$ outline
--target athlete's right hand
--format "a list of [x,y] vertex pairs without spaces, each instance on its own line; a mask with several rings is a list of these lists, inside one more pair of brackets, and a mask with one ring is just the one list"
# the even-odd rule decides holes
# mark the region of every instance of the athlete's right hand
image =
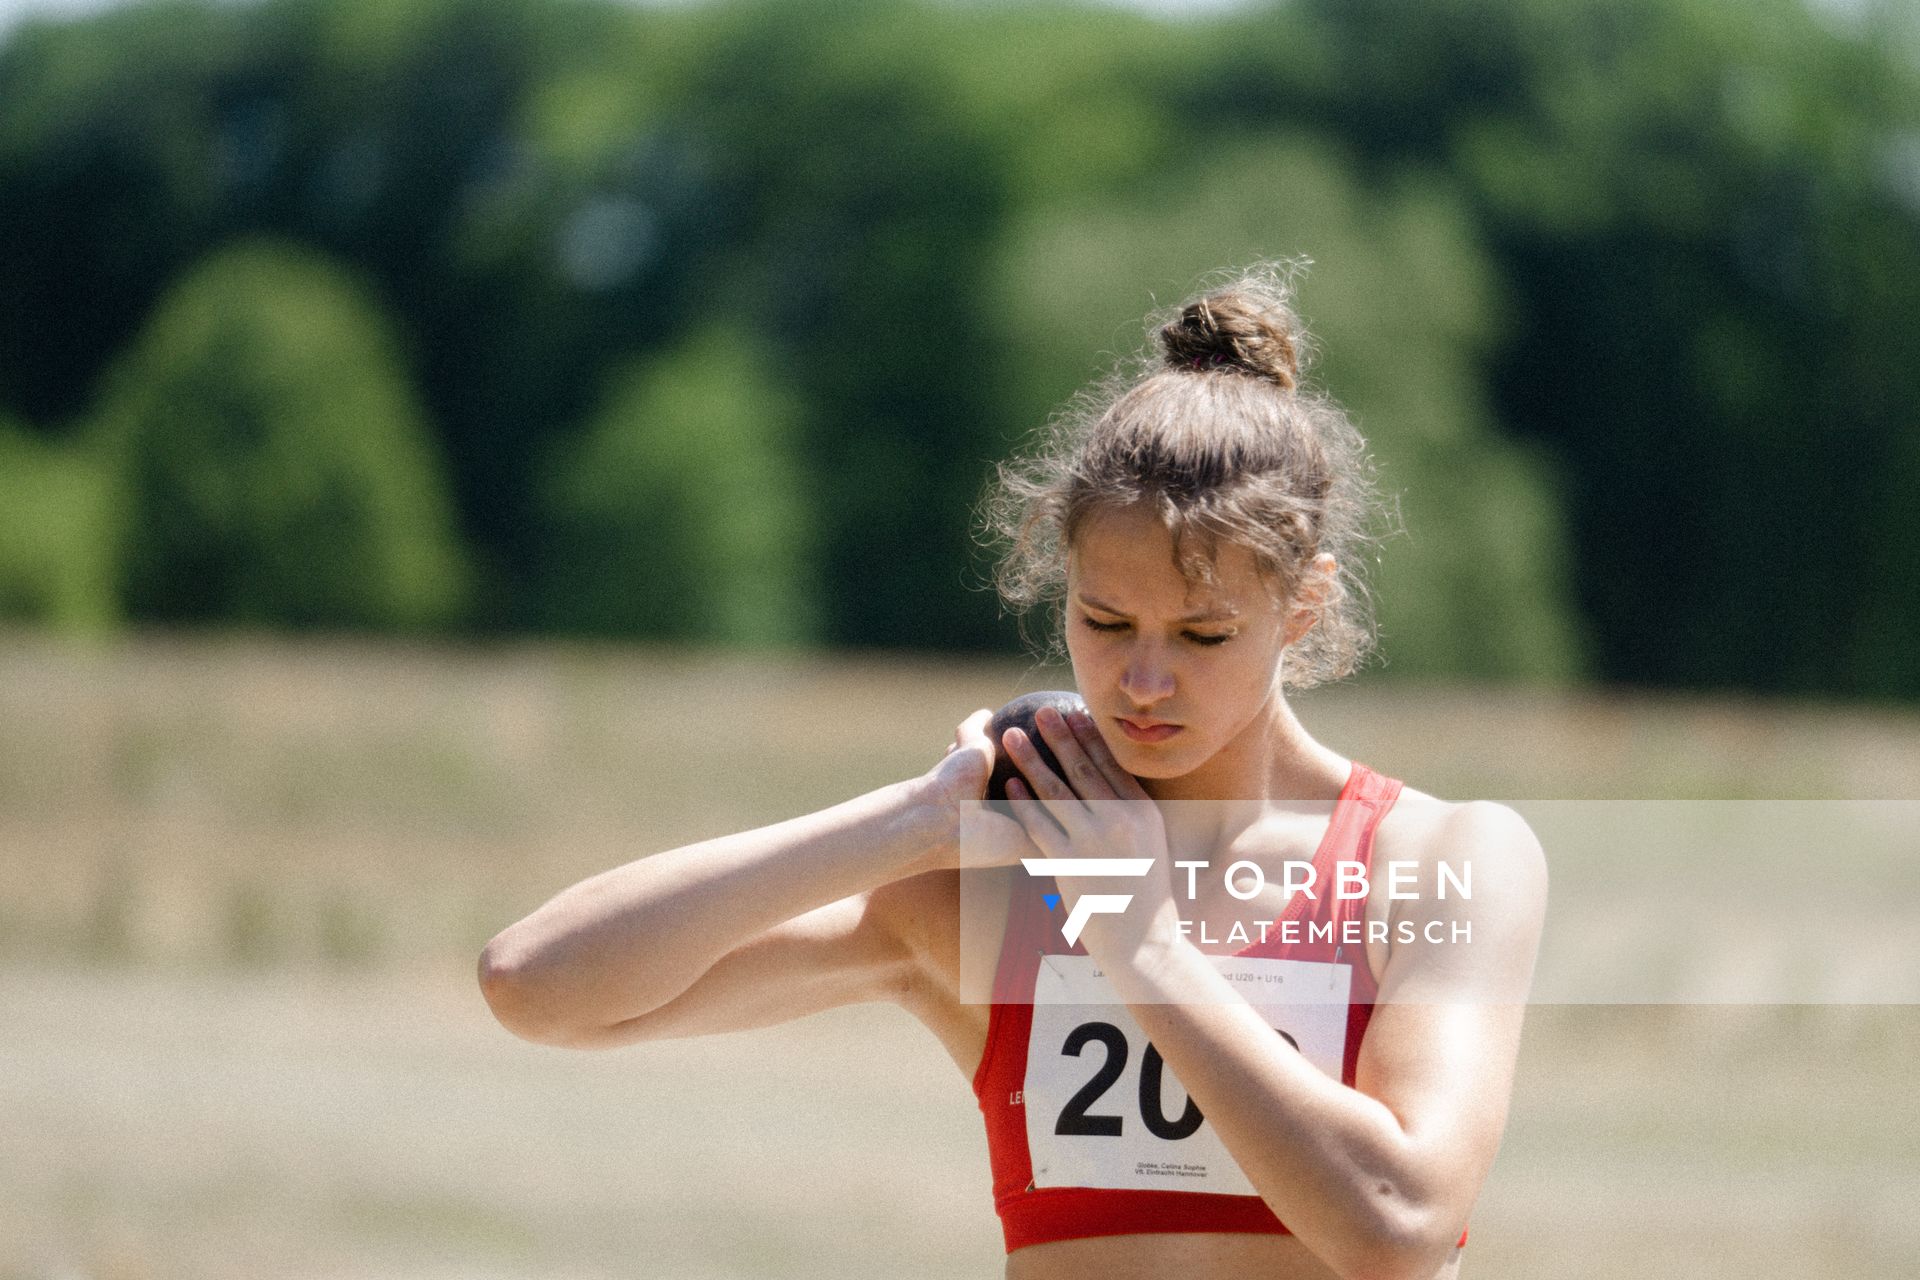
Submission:
[[995,746],[985,731],[993,712],[983,707],[962,720],[943,758],[924,776],[934,795],[947,811],[949,818],[944,866],[965,869],[1017,864],[1022,857],[1041,856],[1024,829],[1005,806],[988,806],[984,801],[995,758]]
[[941,802],[956,813],[965,802],[983,800],[995,760],[995,747],[984,731],[992,715],[991,709],[983,708],[972,713],[956,727],[954,740],[940,761],[928,772],[927,779]]

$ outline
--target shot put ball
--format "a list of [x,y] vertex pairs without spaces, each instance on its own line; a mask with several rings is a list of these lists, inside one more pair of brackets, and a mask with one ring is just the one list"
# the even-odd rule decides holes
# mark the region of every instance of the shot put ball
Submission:
[[1007,800],[1006,784],[1012,777],[1021,776],[1032,792],[1031,779],[1024,778],[1003,742],[1003,735],[1008,729],[1017,727],[1027,734],[1042,759],[1057,776],[1063,776],[1063,772],[1054,754],[1035,725],[1035,717],[1041,708],[1052,705],[1063,717],[1086,708],[1081,696],[1071,691],[1043,691],[1024,695],[1007,703],[996,712],[988,723],[986,731],[996,750],[994,767],[987,788],[987,799],[992,800]]

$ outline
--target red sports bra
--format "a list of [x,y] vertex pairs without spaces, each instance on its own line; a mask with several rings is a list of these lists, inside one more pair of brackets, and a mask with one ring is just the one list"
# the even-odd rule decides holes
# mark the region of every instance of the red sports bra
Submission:
[[[984,1051],[972,1085],[986,1125],[995,1201],[1008,1251],[1053,1240],[1134,1233],[1287,1231],[1224,1149],[1121,1004],[1071,1004],[1076,987],[1095,980],[1084,947],[1064,943],[1062,911],[1042,898],[1057,891],[1050,878],[1015,874]],[[1377,990],[1364,947],[1365,900],[1334,894],[1338,861],[1370,865],[1374,832],[1403,786],[1355,761],[1313,860],[1315,897],[1296,892],[1264,935],[1223,963],[1248,993],[1313,982],[1319,1003],[1261,1010],[1303,1053],[1350,1086]]]

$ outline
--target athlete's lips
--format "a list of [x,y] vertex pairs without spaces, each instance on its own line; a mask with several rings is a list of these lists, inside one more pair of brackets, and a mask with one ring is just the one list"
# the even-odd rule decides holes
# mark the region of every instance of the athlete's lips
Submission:
[[1154,743],[1163,741],[1181,732],[1182,726],[1173,723],[1120,717],[1114,717],[1123,733],[1133,741],[1144,743]]

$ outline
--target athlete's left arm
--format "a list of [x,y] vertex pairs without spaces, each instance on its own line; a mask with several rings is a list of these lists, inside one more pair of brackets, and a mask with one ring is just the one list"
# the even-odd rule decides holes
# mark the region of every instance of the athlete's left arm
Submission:
[[[1146,890],[1126,913],[1090,916],[1080,938],[1260,1195],[1295,1236],[1347,1280],[1430,1280],[1457,1242],[1498,1149],[1509,1100],[1526,994],[1545,910],[1546,872],[1541,847],[1521,817],[1501,805],[1476,803],[1452,807],[1412,849],[1375,848],[1376,863],[1415,856],[1423,864],[1418,898],[1395,902],[1389,923],[1395,937],[1408,925],[1420,941],[1392,945],[1351,1088],[1324,1074],[1286,1044],[1178,929],[1170,896],[1137,879],[1113,887]],[[1071,792],[1017,739],[1015,756],[1042,791],[1015,804],[1036,842],[1053,857],[1154,853],[1153,804],[1112,806],[1079,801],[1146,799],[1089,726],[1064,731],[1042,716],[1042,729],[1072,784]],[[1433,864],[1471,865],[1472,897],[1437,896]],[[1452,940],[1455,924],[1471,927],[1471,941]]]
[[[1497,1152],[1509,1104],[1525,999],[1545,908],[1546,874],[1541,848],[1521,817],[1501,805],[1459,805],[1439,824],[1423,854],[1419,898],[1395,903],[1389,925],[1396,939],[1410,927],[1415,941],[1393,943],[1351,1089],[1328,1077],[1286,1046],[1244,1000],[1221,998],[1232,991],[1203,954],[1183,939],[1136,945],[1134,954],[1103,957],[1135,1017],[1265,1201],[1299,1238],[1342,1276],[1372,1280],[1427,1279],[1441,1267],[1458,1239]],[[1458,869],[1471,862],[1472,899],[1436,896],[1432,863],[1443,859]],[[1471,941],[1455,939],[1455,925],[1471,928]],[[1377,875],[1373,892],[1385,892],[1385,877]]]

